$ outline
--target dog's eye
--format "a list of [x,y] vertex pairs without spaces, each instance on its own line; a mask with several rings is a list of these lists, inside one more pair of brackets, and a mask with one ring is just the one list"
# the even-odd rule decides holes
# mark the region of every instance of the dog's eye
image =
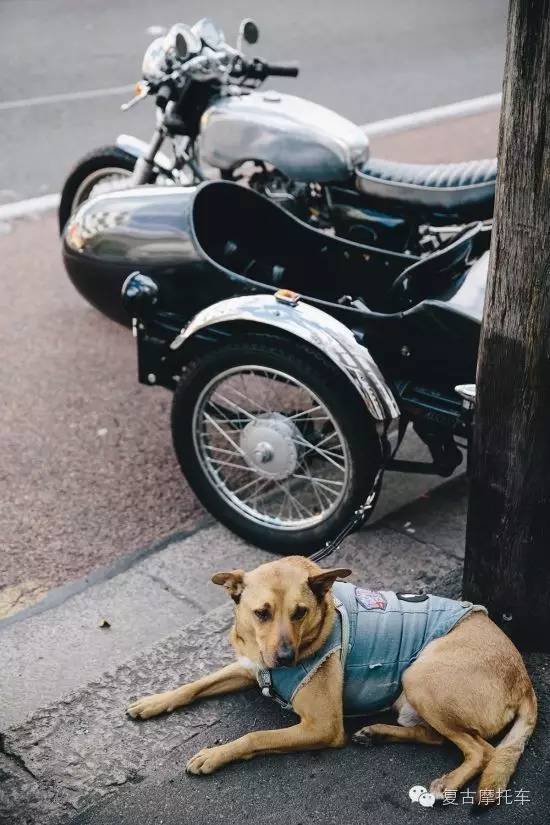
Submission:
[[297,606],[292,614],[291,618],[294,622],[300,620],[304,618],[307,612],[307,607],[303,606]]
[[263,622],[267,621],[270,617],[270,614],[269,609],[265,608],[261,608],[263,609],[258,609],[254,611],[255,614],[258,619]]

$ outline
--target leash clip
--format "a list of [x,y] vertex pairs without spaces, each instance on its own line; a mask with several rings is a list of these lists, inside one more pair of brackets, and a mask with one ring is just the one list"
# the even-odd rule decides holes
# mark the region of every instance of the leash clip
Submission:
[[364,504],[355,510],[351,518],[337,536],[333,539],[325,542],[324,546],[309,557],[312,561],[317,562],[334,553],[348,535],[367,521],[370,516],[375,504],[381,484],[383,469],[381,468],[374,479],[373,486]]
[[257,681],[261,691],[262,695],[273,700],[284,709],[287,710],[292,708],[292,704],[280,698],[272,689],[272,682],[270,672],[267,668],[260,668],[257,673]]

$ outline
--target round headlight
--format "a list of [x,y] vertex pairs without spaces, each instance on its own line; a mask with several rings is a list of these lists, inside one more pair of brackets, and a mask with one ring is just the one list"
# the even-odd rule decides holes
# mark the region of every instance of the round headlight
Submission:
[[179,61],[183,61],[197,54],[201,51],[201,44],[200,40],[192,29],[184,23],[179,23],[172,26],[165,38],[164,45],[166,52]]

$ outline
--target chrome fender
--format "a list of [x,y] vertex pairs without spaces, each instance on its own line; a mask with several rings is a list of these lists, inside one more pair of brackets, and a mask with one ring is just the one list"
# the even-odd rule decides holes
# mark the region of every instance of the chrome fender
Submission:
[[196,333],[214,324],[236,322],[267,325],[294,335],[318,349],[344,373],[359,393],[372,417],[387,426],[400,415],[400,410],[390,389],[367,348],[358,343],[349,328],[322,310],[302,301],[292,305],[279,301],[274,295],[262,294],[230,298],[220,301],[200,311],[171,343],[170,348],[175,351],[185,346]]
[[[139,158],[143,156],[148,152],[149,148],[148,144],[144,141],[131,135],[121,134],[116,138],[116,145],[123,150],[134,157]],[[170,175],[172,174],[173,164],[169,157],[164,153],[158,150],[154,160],[155,165],[162,171]]]

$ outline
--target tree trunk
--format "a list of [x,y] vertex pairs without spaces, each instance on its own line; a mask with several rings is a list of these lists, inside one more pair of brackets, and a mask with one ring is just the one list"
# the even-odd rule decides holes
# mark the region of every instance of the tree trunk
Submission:
[[531,649],[550,649],[550,116],[550,0],[510,0],[507,45],[499,139],[499,168],[484,320],[478,357],[475,423],[470,460],[471,479],[464,574],[464,597],[486,605],[492,617],[518,644]]

